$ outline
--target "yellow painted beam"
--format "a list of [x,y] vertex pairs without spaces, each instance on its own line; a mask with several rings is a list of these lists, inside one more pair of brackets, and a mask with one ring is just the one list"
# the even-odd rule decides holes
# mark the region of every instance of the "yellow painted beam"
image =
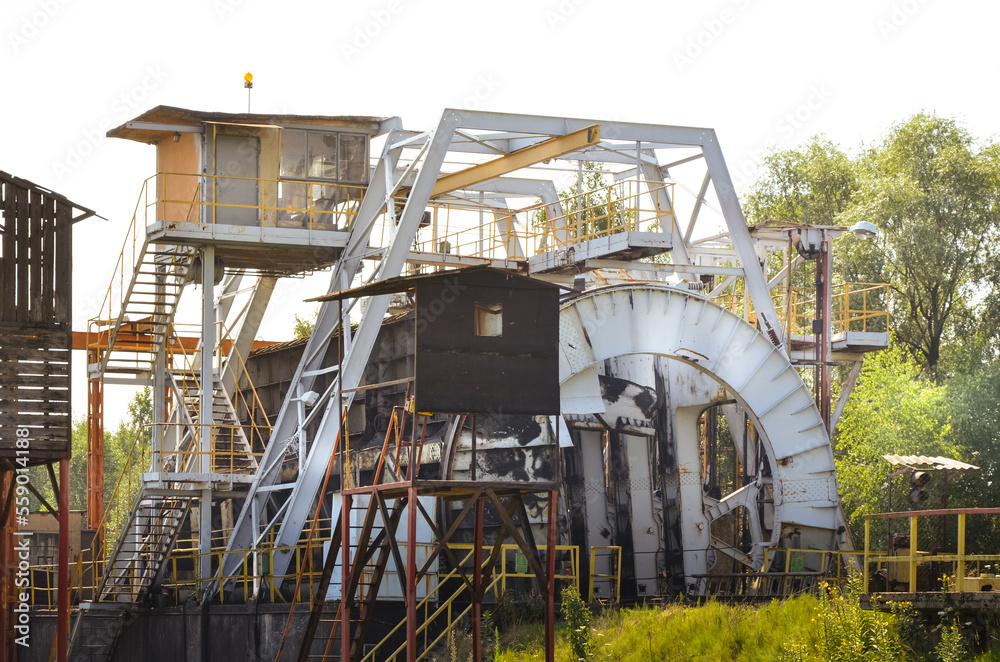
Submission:
[[523,168],[600,143],[600,125],[594,125],[583,129],[553,138],[469,168],[440,177],[437,181],[430,198],[433,198],[502,176]]

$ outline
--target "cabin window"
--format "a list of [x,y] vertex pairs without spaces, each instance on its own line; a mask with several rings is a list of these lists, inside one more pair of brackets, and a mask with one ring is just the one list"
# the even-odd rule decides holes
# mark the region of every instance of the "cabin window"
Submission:
[[486,303],[476,302],[474,306],[475,310],[474,334],[477,336],[494,337],[502,337],[503,325],[503,308],[501,303]]
[[284,129],[281,134],[281,152],[280,177],[287,179],[306,179],[358,184],[366,184],[368,171],[367,156],[367,136],[358,134]]

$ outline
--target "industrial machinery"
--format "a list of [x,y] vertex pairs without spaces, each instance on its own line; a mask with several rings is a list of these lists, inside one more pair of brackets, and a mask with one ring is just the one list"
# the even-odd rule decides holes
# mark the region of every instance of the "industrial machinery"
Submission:
[[[146,181],[105,308],[90,323],[92,380],[153,386],[155,408],[142,479],[123,515],[93,515],[99,542],[86,559],[95,581],[72,629],[73,654],[109,660],[116,647],[144,657],[246,646],[246,633],[213,621],[241,607],[255,623],[254,653],[262,658],[416,659],[441,643],[468,613],[477,647],[480,609],[505,588],[534,582],[545,599],[550,638],[557,587],[570,581],[593,599],[645,600],[712,593],[763,592],[768,574],[817,576],[827,568],[826,551],[848,548],[828,434],[841,408],[830,410],[829,367],[888,343],[879,287],[830,283],[829,242],[848,228],[746,223],[715,132],[710,129],[450,110],[428,131],[405,130],[399,118],[253,115],[200,112],[160,106],[109,132],[110,136],[156,144],[158,172]],[[327,271],[331,282],[308,340],[250,351],[279,278]],[[159,644],[125,624],[151,617],[149,605],[160,606]],[[793,288],[790,273],[810,259],[817,264],[816,289]],[[168,641],[172,626],[190,633],[184,644]],[[201,605],[200,626],[187,621],[191,604]],[[814,389],[802,382],[802,369],[815,371]],[[172,608],[177,626],[161,619]]]

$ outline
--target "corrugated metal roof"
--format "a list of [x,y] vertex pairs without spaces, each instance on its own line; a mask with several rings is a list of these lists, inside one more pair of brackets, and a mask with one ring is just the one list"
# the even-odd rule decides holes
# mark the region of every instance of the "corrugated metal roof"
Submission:
[[373,135],[378,130],[380,123],[391,118],[368,116],[355,116],[351,115],[339,116],[275,114],[253,113],[233,113],[201,111],[162,105],[153,108],[130,120],[124,124],[107,132],[108,137],[122,138],[143,142],[154,142],[173,132],[144,128],[132,128],[128,126],[130,122],[195,126],[207,123],[248,123],[258,125],[285,124],[316,124],[318,129],[323,126],[338,126],[362,129]]
[[945,457],[910,456],[886,454],[882,456],[891,464],[897,466],[902,466],[922,471],[942,470],[955,471],[959,471],[978,470],[980,467]]

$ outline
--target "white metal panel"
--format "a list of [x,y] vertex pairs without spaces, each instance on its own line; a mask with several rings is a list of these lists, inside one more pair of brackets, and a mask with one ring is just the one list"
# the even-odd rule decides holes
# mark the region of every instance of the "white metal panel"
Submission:
[[[745,321],[706,300],[669,287],[647,283],[594,290],[564,304],[561,314],[570,320],[580,319],[586,332],[578,335],[588,342],[595,362],[631,353],[655,354],[684,361],[718,380],[745,407],[758,429],[772,465],[776,510],[773,543],[781,537],[782,523],[791,523],[802,541],[832,549],[837,523],[837,500],[833,459],[826,430],[811,395],[783,352]],[[559,377],[563,384],[587,367],[565,362]],[[695,439],[678,439],[679,444],[697,443]],[[640,331],[649,327],[657,329],[659,333]]]
[[[378,600],[403,601],[404,597],[394,559],[390,554],[378,592]],[[422,516],[418,515],[416,537],[416,567],[421,568],[426,562],[435,544],[434,536],[429,524]],[[351,513],[351,557],[356,558],[358,538],[365,519],[370,497],[366,495],[354,495]],[[410,507],[408,504],[403,510],[394,536],[399,546],[401,556],[405,559],[409,542],[406,524]],[[338,559],[327,592],[326,601],[339,600],[341,595],[341,564]],[[437,573],[430,572],[417,584],[417,598],[424,599],[437,583]],[[372,580],[370,572],[364,571],[360,582],[358,599],[363,599]],[[436,513],[436,497],[417,497],[427,513]],[[386,527],[380,513],[376,513],[371,535],[372,540]],[[332,495],[332,512],[341,512],[342,496],[337,493]],[[323,546],[324,560],[330,552],[330,544],[328,540]],[[339,558],[341,552],[338,548],[337,553]]]

